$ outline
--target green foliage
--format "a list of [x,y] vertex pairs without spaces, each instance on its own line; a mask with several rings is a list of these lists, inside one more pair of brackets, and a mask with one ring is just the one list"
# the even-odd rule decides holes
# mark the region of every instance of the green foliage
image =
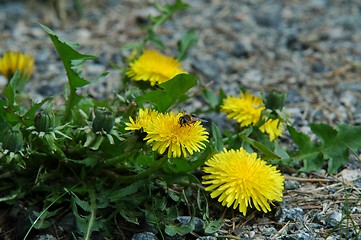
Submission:
[[172,79],[164,83],[159,84],[159,89],[154,91],[148,92],[136,98],[136,100],[140,105],[144,102],[148,102],[154,105],[159,112],[165,112],[170,107],[174,104],[185,101],[188,97],[185,94],[188,90],[197,85],[197,80],[194,76],[187,74],[179,74]]
[[[210,136],[209,141],[201,152],[193,153],[186,157],[170,158],[153,150],[143,139],[145,134],[142,130],[129,132],[125,128],[130,116],[135,118],[138,110],[149,106],[161,112],[177,109],[189,99],[188,91],[197,86],[198,82],[197,78],[189,74],[179,74],[168,81],[153,87],[146,85],[140,87],[122,74],[121,80],[128,83],[115,91],[116,93],[103,101],[98,101],[90,97],[77,95],[77,90],[91,82],[82,77],[81,67],[87,60],[96,60],[95,56],[78,53],[76,49],[77,45],[63,39],[46,26],[41,25],[53,43],[66,70],[68,81],[63,99],[65,106],[54,107],[55,96],[48,97],[37,103],[24,101],[18,91],[19,72],[16,72],[3,92],[4,98],[0,98],[0,147],[0,202],[15,206],[19,202],[25,203],[32,211],[29,221],[31,225],[23,239],[30,238],[42,229],[55,225],[60,212],[71,213],[75,220],[75,230],[71,233],[75,239],[91,239],[99,232],[106,238],[113,237],[115,229],[121,225],[133,224],[137,227],[150,227],[141,223],[145,222],[168,236],[186,235],[196,229],[195,218],[204,219],[204,233],[209,234],[215,233],[221,228],[223,219],[213,215],[208,202],[209,196],[201,185],[202,168],[207,160],[225,148],[245,148],[248,152],[257,151],[263,159],[280,164],[291,164],[302,161],[303,167],[299,170],[308,172],[320,170],[327,162],[327,172],[334,173],[348,160],[349,152],[357,152],[361,147],[361,127],[342,124],[334,128],[325,124],[310,124],[311,129],[318,136],[318,141],[311,141],[310,137],[288,125],[288,131],[299,150],[291,152],[276,141],[270,141],[268,136],[260,131],[257,126],[242,128],[230,124],[225,126],[210,121],[209,128]],[[178,0],[174,4],[156,5],[159,15],[151,17],[147,34],[142,41],[128,46],[137,49],[139,54],[148,43],[163,47],[166,46],[157,35],[156,28],[172,17],[179,10],[185,9],[188,5]],[[204,114],[211,112],[217,113],[226,94],[221,90],[217,94],[205,86],[198,97],[206,103]],[[186,59],[188,50],[195,45],[197,39],[195,30],[190,30],[178,41],[178,60]],[[268,119],[280,119],[287,122],[282,112],[285,95],[277,94],[277,100],[273,99],[270,109],[266,109],[263,113]],[[188,215],[192,218],[186,225],[174,222],[180,215]],[[98,77],[106,77],[105,72]]]
[[292,157],[296,160],[302,160],[305,166],[300,170],[305,172],[316,171],[322,168],[323,164],[327,163],[327,171],[330,173],[336,173],[339,168],[349,159],[350,150],[355,152],[361,148],[361,126],[352,126],[344,124],[337,125],[336,129],[326,124],[310,124],[311,130],[319,137],[319,141],[311,141],[309,136],[295,130],[292,126],[288,126],[289,131],[295,143],[300,147],[300,151]]

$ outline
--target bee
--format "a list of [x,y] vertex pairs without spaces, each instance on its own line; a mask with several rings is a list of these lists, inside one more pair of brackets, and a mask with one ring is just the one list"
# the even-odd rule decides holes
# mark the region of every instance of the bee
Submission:
[[184,112],[182,116],[180,118],[179,116],[179,121],[178,121],[181,127],[184,127],[182,126],[193,124],[198,121],[200,121],[202,120],[198,118],[195,114],[191,114]]

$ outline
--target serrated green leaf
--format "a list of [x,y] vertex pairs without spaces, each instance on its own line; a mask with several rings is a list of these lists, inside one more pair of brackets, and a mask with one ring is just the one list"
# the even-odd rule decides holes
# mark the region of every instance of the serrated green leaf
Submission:
[[310,152],[315,151],[317,150],[317,146],[312,142],[309,136],[303,133],[298,131],[293,127],[289,125],[287,127],[289,132],[295,143],[296,144],[298,145],[303,152]]
[[337,126],[338,132],[339,130],[338,138],[343,144],[354,152],[356,152],[361,149],[361,126],[354,126],[345,124],[341,124]]
[[165,83],[159,84],[160,89],[150,92],[144,94],[136,98],[136,101],[141,103],[148,102],[152,104],[156,107],[159,112],[164,112],[173,104],[180,100],[185,98],[185,94],[188,90],[197,85],[197,80],[194,76],[187,74],[178,74],[173,78]]
[[321,142],[320,150],[322,153],[325,160],[328,160],[328,167],[327,171],[330,173],[336,173],[339,168],[346,162],[349,160],[349,149],[354,150],[358,150],[361,146],[361,127],[353,126],[349,126],[345,124],[337,126],[337,129],[335,129],[329,125],[325,124],[310,124],[311,130],[320,138]]
[[311,141],[310,137],[307,135],[297,131],[296,129],[291,126],[287,126],[289,132],[295,143],[299,146],[300,150],[296,156],[291,156],[296,160],[302,160],[304,165],[302,169],[300,170],[306,172],[317,171],[322,168],[324,162],[321,154],[319,150],[317,145]]
[[89,82],[80,76],[78,70],[79,64],[81,65],[87,60],[93,60],[97,59],[97,57],[90,55],[81,54],[73,48],[79,47],[78,45],[60,38],[56,33],[46,26],[41,24],[39,25],[45,30],[52,41],[64,65],[69,82],[69,86],[73,89],[87,85]]
[[291,126],[288,127],[290,133],[295,142],[301,149],[295,158],[304,160],[304,167],[302,170],[309,172],[310,171],[316,171],[322,168],[323,164],[327,161],[328,167],[327,169],[328,173],[335,173],[349,158],[349,150],[356,151],[361,148],[361,127],[357,126],[352,126],[344,124],[338,125],[336,129],[329,125],[321,123],[323,124],[310,124],[311,130],[316,134],[320,141],[320,144],[313,143],[308,136],[302,133],[298,132]]
[[322,124],[315,124],[311,123],[310,126],[311,130],[316,134],[325,145],[331,145],[337,139],[335,139],[338,132],[337,130],[336,130],[331,126],[330,125],[321,123]]

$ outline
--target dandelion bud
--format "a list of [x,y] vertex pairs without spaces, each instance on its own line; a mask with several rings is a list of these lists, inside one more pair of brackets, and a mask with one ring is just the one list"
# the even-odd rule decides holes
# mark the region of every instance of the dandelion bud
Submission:
[[104,108],[100,109],[96,109],[95,112],[95,117],[93,121],[93,126],[92,124],[93,132],[96,133],[102,131],[107,132],[107,133],[111,131],[113,127],[115,122],[115,117],[112,115],[113,114]]
[[50,132],[50,131],[54,125],[54,117],[52,114],[45,111],[41,111],[35,116],[34,123],[35,129],[39,132],[43,132],[47,133]]
[[3,144],[3,148],[15,153],[21,150],[23,143],[23,136],[21,132],[17,130],[10,130],[5,134]]
[[286,96],[287,95],[283,92],[276,90],[272,90],[270,94],[267,96],[266,103],[266,107],[267,109],[271,109],[273,111],[278,110],[282,110],[285,104]]

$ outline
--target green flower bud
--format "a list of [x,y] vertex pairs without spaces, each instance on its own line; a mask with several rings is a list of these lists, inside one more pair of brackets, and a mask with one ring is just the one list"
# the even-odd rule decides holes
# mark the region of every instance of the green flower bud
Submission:
[[283,92],[276,90],[272,90],[270,94],[267,96],[266,101],[266,107],[267,109],[271,109],[273,111],[278,110],[282,110],[285,104],[286,96],[287,95]]
[[21,132],[17,130],[10,130],[5,134],[3,144],[3,148],[15,153],[22,149],[23,141],[23,136]]
[[41,111],[35,116],[34,123],[35,129],[39,132],[43,132],[47,133],[50,132],[54,125],[54,118],[53,114],[49,113],[45,111]]
[[96,109],[95,112],[95,117],[93,121],[93,126],[92,124],[93,132],[96,133],[102,131],[102,130],[108,133],[109,132],[111,131],[113,127],[115,122],[115,117],[112,115],[113,114],[104,108],[100,108],[102,109]]

